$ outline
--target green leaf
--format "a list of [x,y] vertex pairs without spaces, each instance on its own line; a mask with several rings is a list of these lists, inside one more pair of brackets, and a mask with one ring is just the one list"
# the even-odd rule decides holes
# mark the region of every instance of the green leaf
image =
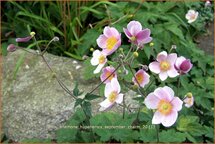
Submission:
[[84,100],[80,98],[79,98],[77,99],[76,99],[75,103],[74,108],[78,106],[79,105],[81,105]]
[[101,97],[99,96],[94,94],[90,94],[88,93],[86,94],[84,99],[89,100],[93,100]]
[[84,92],[80,92],[80,90],[78,88],[78,83],[76,81],[75,86],[75,88],[73,90],[73,95],[77,97],[78,96],[79,96]]
[[82,107],[88,117],[91,117],[92,115],[91,103],[87,101],[84,101],[82,105]]
[[178,121],[177,130],[184,132],[188,132],[190,134],[194,136],[202,136],[200,135],[205,134],[205,130],[203,126],[199,123],[199,118],[196,116],[187,116],[181,115],[183,116],[180,116]]
[[180,132],[176,132],[174,129],[170,129],[168,130],[164,131],[166,130],[164,130],[159,133],[159,138],[160,142],[184,142],[186,139],[186,134]]
[[[157,137],[156,128],[154,127],[150,128],[146,127],[142,127],[144,128],[140,130],[140,140],[142,140],[144,142],[156,142],[157,141]],[[145,126],[152,125],[148,122]]]

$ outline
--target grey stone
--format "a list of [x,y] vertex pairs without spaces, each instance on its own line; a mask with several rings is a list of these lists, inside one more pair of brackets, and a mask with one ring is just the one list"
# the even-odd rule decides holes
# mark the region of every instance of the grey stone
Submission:
[[[65,123],[74,113],[74,99],[61,88],[54,77],[40,57],[18,50],[15,52],[11,53],[7,56],[3,58],[3,131],[9,139],[16,141],[20,141],[24,139],[29,139],[33,138],[42,139],[50,138],[51,139],[56,137],[55,132],[58,128],[62,127]],[[74,82],[78,81],[80,89],[86,93],[90,91],[100,82],[99,79],[95,79],[87,81],[83,79],[83,63],[72,59],[56,56],[46,53],[45,58],[59,77],[71,91],[74,87]],[[137,107],[137,104],[132,99],[137,93],[130,91],[124,95],[126,95],[125,101],[133,107]],[[13,79],[13,74],[17,62],[22,55],[25,55],[24,61],[19,70],[15,79]],[[99,103],[104,99],[102,97],[93,101],[92,106],[93,115],[99,113]],[[121,113],[123,109],[119,106],[114,106],[112,110]],[[94,92],[98,95],[98,90]]]

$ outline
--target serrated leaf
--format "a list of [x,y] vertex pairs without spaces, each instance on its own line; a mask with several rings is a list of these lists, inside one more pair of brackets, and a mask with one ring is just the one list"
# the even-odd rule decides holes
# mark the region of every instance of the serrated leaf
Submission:
[[176,132],[174,129],[170,129],[168,130],[164,130],[159,133],[159,138],[160,142],[184,142],[186,139],[186,134],[180,132]]
[[91,117],[92,116],[92,112],[91,103],[87,101],[84,101],[82,105],[82,107],[88,117]]

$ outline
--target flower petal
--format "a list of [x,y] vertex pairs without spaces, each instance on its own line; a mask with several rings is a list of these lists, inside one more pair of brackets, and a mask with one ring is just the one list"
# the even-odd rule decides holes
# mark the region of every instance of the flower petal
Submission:
[[167,56],[167,52],[165,51],[160,52],[157,56],[157,61],[160,62],[166,60]]
[[115,28],[107,26],[104,28],[104,35],[107,37],[113,37],[111,36],[118,37],[119,35],[119,33]]
[[150,71],[151,71],[157,74],[160,73],[161,69],[160,71],[160,64],[157,62],[153,62],[149,64],[149,67]]
[[101,107],[108,108],[114,104],[115,103],[111,103],[108,99],[106,99],[100,103],[99,104]]
[[106,44],[107,38],[105,35],[101,35],[97,38],[96,42],[97,40],[97,45],[101,48],[106,48]]
[[142,30],[142,24],[141,26],[140,22],[136,21],[132,21],[128,23],[130,24],[127,25],[128,30],[131,34],[132,36],[136,36],[139,32],[140,31]]
[[175,65],[177,69],[180,69],[180,66],[185,59],[186,61],[185,57],[181,56],[177,58],[175,62]]
[[163,115],[158,111],[157,110],[154,114],[152,121],[152,124],[159,124],[163,121],[164,117],[164,115]]
[[172,101],[171,102],[172,106],[173,104],[173,109],[176,111],[180,111],[182,109],[183,101],[178,98],[179,97],[174,97]]
[[174,67],[173,65],[170,70],[167,71],[168,76],[172,78],[173,78],[179,75],[179,74],[175,68]]
[[156,95],[159,99],[168,101],[169,103],[174,97],[170,94],[167,92],[169,91],[164,91],[167,89],[164,89],[160,87],[156,89],[155,88],[154,95]]
[[137,40],[139,41],[143,41],[145,39],[149,38],[151,32],[150,29],[146,29],[139,31],[136,36]]
[[112,83],[107,83],[105,86],[105,97],[108,97],[113,90],[111,84]]
[[100,72],[103,67],[104,67],[105,63],[101,64],[99,64],[96,69],[95,69],[93,73],[96,74]]
[[93,57],[90,62],[91,62],[92,65],[95,66],[99,64],[99,59],[94,57]]
[[116,99],[115,102],[119,104],[122,103],[123,99],[123,94],[119,94]]
[[166,127],[170,127],[171,126],[176,122],[178,115],[177,111],[172,110],[172,112],[168,115],[166,115],[162,121],[162,125]]
[[132,37],[131,33],[128,31],[128,29],[123,28],[123,30],[125,34],[128,38]]
[[164,86],[163,89],[165,91],[172,97],[176,96],[175,95],[174,92],[170,87],[166,86]]
[[96,49],[93,53],[93,57],[99,58],[101,54],[101,51],[97,50]]
[[168,76],[167,72],[160,72],[159,75],[159,77],[161,80],[162,81],[166,80]]
[[113,78],[111,81],[111,85],[112,89],[118,93],[121,91],[121,88],[117,79],[118,78]]
[[153,94],[155,93],[151,93],[145,98],[144,102],[147,108],[150,109],[157,109],[160,99],[155,95]]
[[177,58],[177,54],[173,53],[169,54],[167,57],[167,61],[172,65],[174,65]]

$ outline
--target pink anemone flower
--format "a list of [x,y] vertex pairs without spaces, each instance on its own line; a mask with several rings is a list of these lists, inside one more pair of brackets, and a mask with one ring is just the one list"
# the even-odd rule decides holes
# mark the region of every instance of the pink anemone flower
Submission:
[[[117,75],[115,71],[114,73],[115,69],[115,68],[111,66],[107,66],[109,67],[106,67],[102,69],[102,73],[100,77],[101,81],[104,81],[105,84],[109,83],[109,81],[110,83],[113,78],[117,78]],[[105,82],[104,80],[108,77],[109,77]]]
[[176,121],[178,116],[178,111],[181,111],[183,102],[178,97],[174,97],[174,91],[169,87],[167,86],[165,86],[161,88],[157,88],[155,91],[151,93],[146,97],[144,102],[147,108],[152,109],[156,109],[156,113],[155,111],[152,121],[152,124],[158,124],[162,123],[163,126],[168,127],[172,126]]
[[104,54],[109,55],[116,51],[117,49],[121,44],[121,35],[116,29],[112,27],[106,26],[104,29],[103,34],[99,36],[100,37],[96,40],[99,47],[103,49],[103,53],[106,53]]
[[188,21],[188,23],[192,23],[192,22],[196,21],[196,20],[198,16],[198,12],[194,10],[189,10],[185,16],[185,17]]
[[102,68],[103,68],[107,61],[106,55],[104,55],[101,51],[97,50],[96,49],[93,53],[93,58],[91,59],[91,63],[93,66],[97,66],[97,67],[94,71],[93,73],[95,74],[100,72]]
[[143,47],[143,45],[152,41],[152,38],[150,36],[151,32],[149,28],[145,29],[142,30],[142,26],[140,22],[136,21],[132,21],[128,23],[127,28],[128,29],[124,28],[123,27],[124,32],[129,39],[129,41],[140,47]]
[[[150,79],[149,80],[150,76],[142,69],[141,69],[139,70],[138,71],[135,75],[135,77],[132,78],[132,82],[133,81],[135,85],[139,86],[139,83],[142,88],[147,84],[149,83]],[[136,77],[136,80],[135,78]]]
[[176,59],[175,65],[176,71],[177,69],[180,74],[184,74],[188,73],[191,69],[193,65],[192,64],[189,59],[184,58],[186,57],[181,56]]
[[179,75],[174,65],[177,58],[177,54],[173,53],[172,53],[168,55],[166,51],[164,51],[162,52],[157,55],[157,59],[156,60],[158,61],[155,61],[149,64],[149,67],[150,71],[155,72],[153,73],[159,74],[159,77],[161,80],[162,81],[166,80],[168,76],[172,78],[173,78]]
[[192,94],[193,93],[187,93],[185,99],[183,100],[185,104],[185,107],[190,108],[194,103],[194,98]]
[[115,78],[113,78],[110,83],[107,83],[105,87],[105,95],[106,99],[102,102],[101,101],[100,106],[102,107],[102,111],[103,110],[107,109],[111,107],[116,103],[120,104],[121,102],[122,104],[123,98],[123,94],[120,93],[121,89],[121,88],[117,79]]

